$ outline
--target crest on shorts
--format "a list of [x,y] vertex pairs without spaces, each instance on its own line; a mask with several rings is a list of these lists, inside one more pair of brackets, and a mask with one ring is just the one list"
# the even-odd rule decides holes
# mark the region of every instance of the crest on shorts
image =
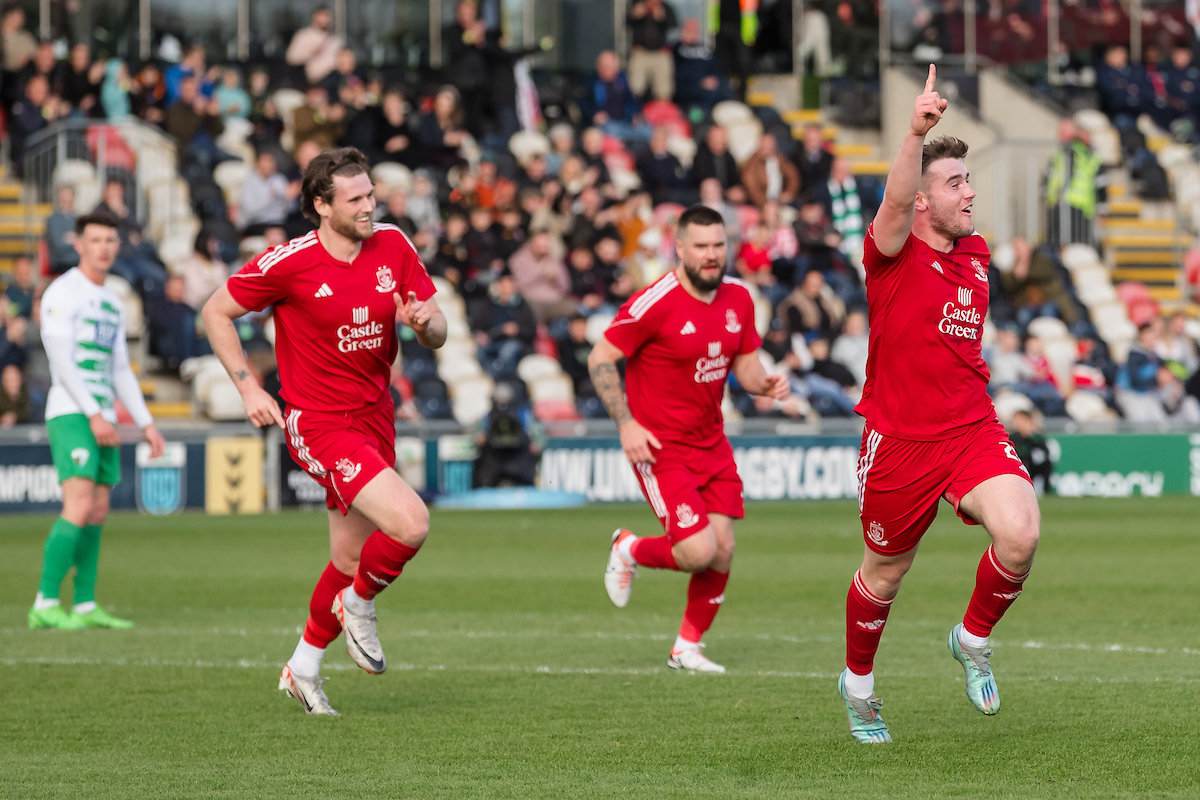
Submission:
[[164,454],[155,460],[150,457],[150,445],[143,442],[136,447],[135,495],[137,506],[141,512],[153,515],[168,515],[181,512],[186,504],[186,445],[180,442],[165,443]]
[[692,527],[699,521],[699,517],[694,511],[690,505],[686,503],[680,503],[675,510],[679,528],[684,529]]
[[883,526],[877,521],[872,520],[868,529],[868,536],[872,542],[880,546],[885,546],[889,543],[885,538],[885,532]]
[[380,293],[390,293],[396,290],[396,284],[391,269],[386,265],[381,265],[376,272],[377,282],[376,291]]
[[975,270],[975,277],[983,283],[988,283],[989,281],[987,271],[977,258],[972,257],[970,260],[972,266]]
[[742,326],[735,311],[732,309],[727,309],[726,314],[726,323],[725,327],[728,332],[733,333],[738,333],[742,330]]
[[90,457],[90,453],[88,449],[83,447],[79,447],[72,450],[70,454],[72,462],[78,467],[84,467],[87,463]]
[[343,482],[348,483],[354,479],[358,475],[361,470],[361,463],[356,463],[352,462],[347,458],[343,458],[336,463],[336,469],[341,473]]

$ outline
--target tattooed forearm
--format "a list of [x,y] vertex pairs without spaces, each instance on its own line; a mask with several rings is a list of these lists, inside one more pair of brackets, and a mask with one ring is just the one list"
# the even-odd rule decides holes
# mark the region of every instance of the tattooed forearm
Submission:
[[239,382],[246,380],[249,376],[249,372],[244,369],[234,372],[234,378]]
[[589,373],[595,390],[597,394],[613,421],[619,426],[633,419],[625,398],[619,374],[615,364],[608,362],[602,362],[589,367]]

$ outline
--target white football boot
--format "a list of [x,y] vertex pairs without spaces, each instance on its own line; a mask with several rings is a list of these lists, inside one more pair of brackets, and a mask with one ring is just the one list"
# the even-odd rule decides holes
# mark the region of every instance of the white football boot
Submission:
[[297,700],[307,714],[320,715],[341,716],[338,712],[331,707],[323,688],[324,679],[318,676],[309,678],[293,675],[289,666],[285,665],[281,674],[278,688]]
[[715,663],[703,655],[704,642],[697,645],[683,648],[673,647],[668,662],[668,666],[673,669],[678,669],[707,674],[725,674],[726,670],[723,666]]
[[637,576],[637,565],[627,563],[618,553],[619,544],[627,538],[633,536],[632,532],[624,529],[618,529],[612,536],[609,556],[604,579],[605,587],[611,601],[617,608],[624,608],[630,600],[632,579]]
[[343,628],[348,654],[357,665],[369,674],[382,674],[386,669],[386,661],[377,634],[377,617],[373,611],[365,614],[356,614],[344,605],[343,600],[346,588],[336,593],[331,610]]

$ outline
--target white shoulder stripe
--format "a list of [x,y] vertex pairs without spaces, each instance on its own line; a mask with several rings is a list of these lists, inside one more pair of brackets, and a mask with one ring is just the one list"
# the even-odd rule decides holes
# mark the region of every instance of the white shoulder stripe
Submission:
[[419,264],[425,269],[425,266],[418,250],[415,245],[406,233],[398,226],[386,223],[374,223],[374,230],[377,232],[383,230],[397,232],[402,236],[412,250]]
[[277,246],[262,256],[258,262],[258,266],[261,273],[265,274],[270,268],[291,256],[318,243],[316,231],[312,231],[304,236],[294,239],[287,243]]
[[740,286],[746,289],[746,284],[741,280],[728,275],[723,277],[722,282],[725,283]]
[[641,297],[630,306],[630,315],[636,319],[640,319],[648,310],[677,286],[679,282],[672,271],[652,285]]

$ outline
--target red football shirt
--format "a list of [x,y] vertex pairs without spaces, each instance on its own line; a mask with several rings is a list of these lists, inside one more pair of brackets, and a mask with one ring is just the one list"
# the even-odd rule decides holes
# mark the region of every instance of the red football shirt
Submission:
[[273,304],[276,335],[276,352],[283,396],[289,406],[322,411],[347,411],[373,404],[388,392],[391,366],[398,352],[393,291],[406,298],[410,290],[422,301],[434,296],[435,289],[413,245],[396,226],[376,224],[374,235],[362,243],[360,253],[352,264],[336,260],[324,249],[315,231],[260,254],[230,278],[226,285],[233,299],[244,308],[256,311]]
[[734,357],[757,351],[762,342],[756,330],[753,301],[746,287],[736,279],[725,277],[711,304],[695,299],[681,286],[673,270],[633,296],[622,306],[604,336],[626,356],[626,393],[632,416],[662,442],[675,442],[697,447],[712,447],[724,436],[721,406],[726,380]]
[[990,256],[986,241],[977,233],[957,241],[949,253],[938,252],[912,234],[894,257],[880,253],[870,227],[863,245],[870,332],[866,379],[861,399],[855,410],[883,435],[908,440],[933,441],[954,437],[957,429],[995,416],[986,388],[990,375],[981,351],[981,333],[989,299],[988,268]]

